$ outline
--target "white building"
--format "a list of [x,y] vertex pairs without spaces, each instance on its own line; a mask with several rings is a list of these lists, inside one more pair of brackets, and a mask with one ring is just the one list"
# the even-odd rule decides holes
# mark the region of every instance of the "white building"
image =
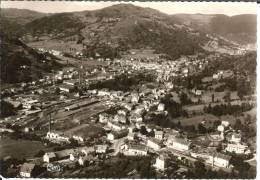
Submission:
[[248,148],[248,146],[247,145],[237,144],[227,144],[227,146],[225,150],[229,152],[235,152],[237,154],[244,154]]
[[88,156],[90,152],[91,153],[96,151],[95,150],[94,147],[90,147],[84,146],[86,147],[82,147],[78,150],[86,156]]
[[127,139],[130,140],[135,140],[136,138],[136,134],[134,133],[128,133]]
[[240,133],[233,133],[231,137],[230,142],[231,142],[235,143],[240,144],[241,142],[242,137]]
[[46,140],[47,139],[51,141],[62,142],[69,142],[69,138],[66,136],[61,132],[56,132],[58,131],[54,132],[56,131],[50,131],[52,132],[48,132],[46,136]]
[[167,167],[166,166],[166,157],[165,159],[164,155],[161,155],[156,158],[156,163],[155,161],[154,167],[158,170],[164,171]]
[[139,95],[137,94],[133,94],[132,97],[131,102],[134,103],[138,103],[139,101]]
[[162,103],[160,103],[157,108],[158,111],[164,111],[165,109],[165,105]]
[[56,154],[53,152],[47,152],[49,153],[45,153],[43,157],[43,162],[45,162],[49,163],[55,161],[56,158]]
[[126,116],[122,114],[116,114],[114,117],[114,121],[117,122],[126,123]]
[[114,122],[108,121],[107,126],[108,124],[108,127],[116,131],[121,131],[119,130],[125,129],[125,126],[122,125],[118,123]]
[[222,121],[221,124],[222,125],[225,127],[231,126],[229,125],[231,124],[227,121]]
[[108,149],[108,146],[106,145],[97,145],[96,148],[96,153],[106,153]]
[[221,126],[220,124],[217,128],[217,130],[222,133],[225,131],[226,127],[221,124]]
[[148,151],[146,146],[140,145],[129,145],[127,152],[126,150],[124,154],[130,156],[146,156]]
[[172,136],[168,138],[167,143],[166,143],[168,147],[181,151],[186,151],[190,150],[191,142],[188,141],[184,139],[180,138],[172,138]]
[[230,161],[231,157],[231,156],[226,155],[219,153],[218,153],[214,154],[215,155],[209,157],[209,162],[211,162],[213,166],[223,167],[224,168],[228,168],[229,166]]
[[162,140],[163,138],[163,131],[155,131],[155,138],[159,140]]
[[142,116],[138,114],[132,113],[129,118],[130,122],[142,122],[143,120]]
[[35,164],[29,163],[25,163],[21,166],[20,171],[20,176],[24,178],[29,178],[33,177],[33,172],[35,168]]
[[108,114],[104,113],[100,113],[102,114],[99,114],[99,122],[102,123],[107,123],[109,118]]
[[114,132],[116,131],[114,131],[110,133],[107,135],[107,139],[111,141],[117,139],[124,137],[128,135],[128,129],[124,129],[122,130]]

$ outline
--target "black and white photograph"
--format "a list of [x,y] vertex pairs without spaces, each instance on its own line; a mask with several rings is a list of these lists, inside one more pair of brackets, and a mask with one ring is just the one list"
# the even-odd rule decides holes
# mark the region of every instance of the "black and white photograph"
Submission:
[[257,2],[162,2],[148,1],[144,2],[88,1],[1,1],[0,36],[0,94],[0,178],[75,179],[190,179],[256,179],[257,175],[257,120],[257,82]]

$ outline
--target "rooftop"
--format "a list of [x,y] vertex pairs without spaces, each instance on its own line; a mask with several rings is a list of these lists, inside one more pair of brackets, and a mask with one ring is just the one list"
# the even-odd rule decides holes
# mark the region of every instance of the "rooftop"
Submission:
[[20,172],[22,172],[31,173],[35,166],[35,164],[31,163],[24,163],[21,167]]

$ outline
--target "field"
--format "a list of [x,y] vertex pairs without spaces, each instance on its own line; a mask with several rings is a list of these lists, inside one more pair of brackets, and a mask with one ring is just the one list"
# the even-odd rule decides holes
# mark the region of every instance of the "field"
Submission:
[[40,150],[47,150],[47,149],[41,142],[35,141],[24,140],[18,139],[20,140],[15,140],[7,138],[8,139],[0,139],[0,158],[10,155],[13,157],[21,159],[24,158],[32,157]]
[[65,131],[65,134],[71,135],[75,135],[87,138],[88,137],[97,137],[95,136],[104,134],[104,132],[102,128],[94,125],[83,124],[83,125],[78,126],[67,131]]
[[252,119],[252,124],[253,124],[257,123],[255,122],[256,112],[256,108],[249,111],[243,113],[244,115],[243,117],[243,115],[236,117],[232,115],[224,115],[219,117],[209,114],[207,114],[199,115],[187,118],[182,117],[174,119],[173,121],[176,122],[180,121],[183,126],[192,125],[193,125],[197,126],[200,122],[205,121],[203,120],[210,122],[208,121],[214,122],[215,120],[228,121],[231,125],[235,124],[236,120],[236,119],[240,119],[243,124],[247,114],[251,115]]
[[150,49],[145,49],[141,50],[137,49],[131,49],[130,52],[130,54],[124,55],[121,57],[126,58],[160,58],[158,57],[162,54],[154,54],[154,50]]

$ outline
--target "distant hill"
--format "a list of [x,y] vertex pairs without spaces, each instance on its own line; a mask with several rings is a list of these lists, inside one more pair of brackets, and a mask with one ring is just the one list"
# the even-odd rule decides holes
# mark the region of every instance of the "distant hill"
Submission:
[[0,78],[2,83],[14,83],[31,81],[33,80],[37,80],[42,77],[43,73],[49,72],[53,69],[57,69],[62,66],[57,62],[53,56],[46,54],[41,54],[37,52],[31,48],[25,45],[24,43],[17,39],[12,39],[5,37],[1,37],[1,56],[2,58],[0,63],[1,69],[1,74]]
[[14,37],[14,36],[18,37],[22,34],[24,29],[23,26],[24,25],[38,18],[41,18],[45,16],[48,16],[49,14],[42,13],[25,9],[7,8],[1,8],[0,14],[1,18],[0,17],[1,27],[1,32],[5,34],[5,36]]
[[195,28],[203,31],[209,33],[214,33],[218,35],[220,35],[228,39],[236,42],[242,44],[247,44],[256,43],[256,15],[250,14],[245,14],[233,16],[219,15],[213,14],[209,15],[197,14],[177,14],[172,16],[173,18],[177,19],[184,24],[187,24]]
[[148,47],[156,50],[156,52],[165,53],[176,59],[181,55],[194,54],[192,53],[203,51],[200,46],[206,40],[206,36],[202,33],[190,33],[189,29],[179,25],[177,21],[169,16],[154,9],[138,7],[130,4],[119,4],[99,10],[56,14],[46,17],[39,18],[30,22],[25,25],[25,33],[29,40],[29,41],[50,40],[58,39],[64,41],[64,47],[68,40],[71,45],[75,40],[75,43],[84,45],[88,52],[97,51],[100,53],[104,50],[103,47],[114,49],[119,50],[124,50],[132,48],[143,48]]
[[49,15],[45,13],[42,13],[35,11],[25,9],[7,8],[1,8],[0,15],[1,13],[1,17],[4,17],[10,21],[17,22],[15,23],[20,24],[22,25],[32,21],[38,18],[39,18]]

